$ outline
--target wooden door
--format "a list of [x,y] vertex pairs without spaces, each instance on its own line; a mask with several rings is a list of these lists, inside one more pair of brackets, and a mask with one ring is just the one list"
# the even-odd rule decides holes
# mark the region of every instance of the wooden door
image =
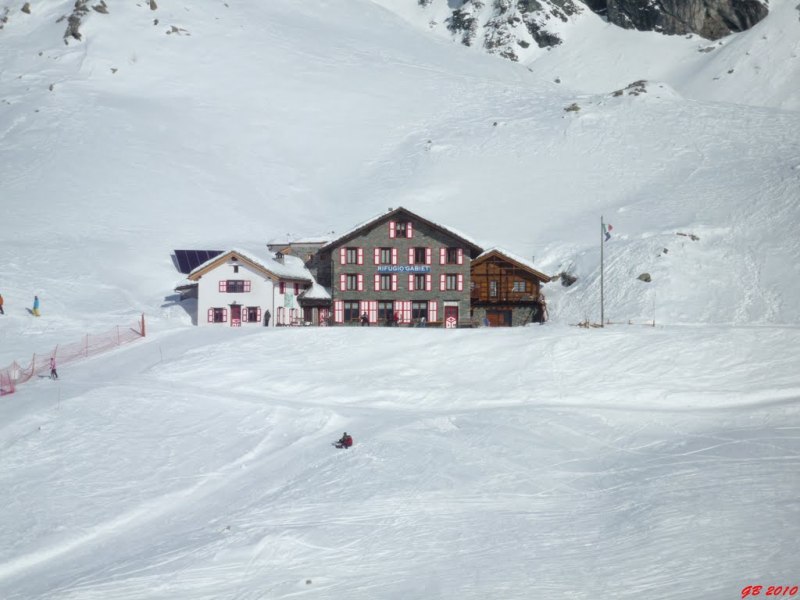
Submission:
[[458,322],[458,306],[444,306],[444,324],[445,328],[457,328]]
[[241,312],[242,308],[241,305],[231,305],[231,327],[241,327]]
[[488,310],[487,316],[491,327],[510,327],[512,322],[512,315],[510,310]]

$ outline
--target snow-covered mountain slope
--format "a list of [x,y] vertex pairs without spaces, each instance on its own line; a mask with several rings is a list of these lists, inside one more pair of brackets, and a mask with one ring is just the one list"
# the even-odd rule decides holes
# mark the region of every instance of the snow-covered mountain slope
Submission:
[[[611,29],[593,17],[575,23],[584,35],[525,65],[484,55],[418,29],[396,14],[368,0],[222,2],[107,3],[108,15],[89,9],[80,26],[81,40],[63,38],[74,1],[36,0],[28,14],[11,8],[0,32],[0,290],[6,301],[0,320],[0,367],[147,314],[148,337],[105,355],[63,365],[59,382],[36,378],[0,400],[0,593],[2,600],[172,600],[284,598],[656,598],[738,599],[747,585],[798,585],[798,390],[800,125],[788,61],[770,61],[757,31],[792,48],[793,20],[776,21],[782,2],[760,26],[708,53],[697,52],[699,41]],[[552,321],[543,327],[466,330],[362,328],[200,329],[170,296],[179,276],[168,256],[175,247],[257,247],[269,239],[340,232],[398,205],[533,261],[545,273],[570,272],[578,282],[545,286]],[[655,320],[658,326],[581,329],[566,324],[598,319],[600,215],[615,228],[605,248],[606,316],[616,322]],[[775,84],[744,88],[746,67],[714,82],[727,57],[764,61],[758,76]],[[356,448],[340,454],[328,445],[345,430],[355,434]],[[27,314],[34,293],[42,298],[42,318]]]
[[[5,322],[3,353],[10,360],[32,342],[104,327],[135,311],[170,319],[176,312],[163,304],[178,276],[168,255],[175,247],[258,245],[273,237],[343,231],[391,206],[404,205],[480,240],[535,259],[546,273],[573,267],[580,283],[552,305],[552,317],[565,323],[596,317],[599,217],[603,213],[619,234],[608,248],[609,318],[625,321],[651,315],[654,295],[660,321],[796,323],[798,244],[793,233],[799,216],[794,194],[800,177],[800,121],[796,112],[686,100],[664,83],[650,82],[647,93],[614,95],[619,85],[588,95],[567,78],[557,85],[522,66],[469,52],[409,27],[400,18],[370,2],[334,1],[314,7],[285,0],[255,6],[170,4],[151,11],[145,3],[113,6],[106,15],[90,11],[81,26],[83,41],[62,41],[64,23],[55,23],[73,4],[53,0],[36,5],[30,14],[14,13],[2,31],[3,81],[0,177],[3,182],[3,291],[8,305],[20,309],[38,292],[47,311],[61,319],[56,333],[18,313]],[[619,31],[646,46],[655,34]],[[650,286],[635,279],[643,271],[654,271]],[[697,234],[700,242],[688,245],[678,232]],[[70,273],[69,286],[53,273]],[[564,111],[575,102],[580,111]]]
[[[771,0],[768,17],[748,30],[712,42],[696,35],[668,36],[660,33],[625,30],[610,24],[580,3],[526,3],[521,7],[509,2],[468,2],[464,9],[474,15],[474,42],[468,49],[475,53],[491,52],[503,56],[512,56],[529,67],[533,73],[549,81],[556,80],[589,93],[599,93],[642,79],[664,81],[686,96],[696,99],[737,103],[800,110],[800,11],[792,0]],[[373,0],[428,33],[460,44],[465,33],[448,28],[454,8],[444,0],[422,3],[405,0]],[[541,48],[528,32],[528,21],[533,19],[559,42]],[[498,11],[513,14],[505,19],[497,19]]]

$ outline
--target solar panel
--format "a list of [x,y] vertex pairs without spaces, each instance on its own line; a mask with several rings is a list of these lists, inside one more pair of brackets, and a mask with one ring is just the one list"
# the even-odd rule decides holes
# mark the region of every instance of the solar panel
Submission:
[[174,254],[177,261],[180,273],[189,274],[198,266],[223,253],[225,251],[215,250],[174,250]]

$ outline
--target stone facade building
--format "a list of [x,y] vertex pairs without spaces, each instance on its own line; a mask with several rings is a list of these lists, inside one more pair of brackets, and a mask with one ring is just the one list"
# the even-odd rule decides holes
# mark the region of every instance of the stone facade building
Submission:
[[470,268],[473,259],[482,253],[482,248],[462,235],[400,207],[383,214],[359,226],[320,248],[318,252],[320,265],[330,265],[330,270],[321,267],[317,273],[319,282],[331,291],[333,312],[331,322],[336,325],[364,325],[368,324],[441,326],[449,328],[471,325],[470,296],[471,283]]

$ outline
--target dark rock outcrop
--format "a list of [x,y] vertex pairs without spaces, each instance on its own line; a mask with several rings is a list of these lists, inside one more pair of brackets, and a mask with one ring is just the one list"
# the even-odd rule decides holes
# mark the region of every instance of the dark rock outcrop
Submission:
[[764,18],[768,13],[768,7],[759,0],[655,0],[645,3],[640,0],[584,0],[586,5],[593,11],[606,16],[609,22],[624,28],[678,35],[694,33],[708,39],[714,40],[735,32],[747,30]]

